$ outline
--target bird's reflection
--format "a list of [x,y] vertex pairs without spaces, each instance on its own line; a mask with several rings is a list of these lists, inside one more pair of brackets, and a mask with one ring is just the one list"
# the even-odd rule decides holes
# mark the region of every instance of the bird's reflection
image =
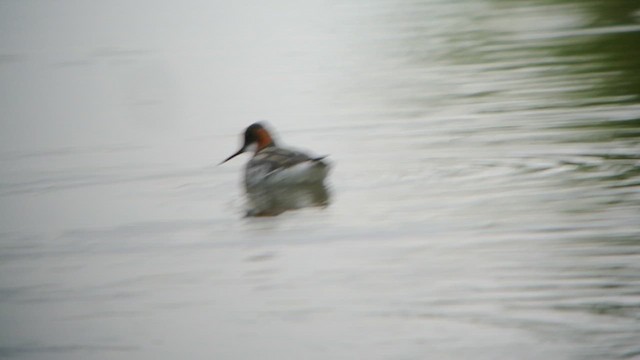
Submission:
[[288,210],[292,210],[310,207],[325,207],[329,205],[330,197],[329,191],[323,183],[317,184],[307,184],[283,186],[258,186],[247,189],[247,198],[249,206],[246,216],[276,216]]

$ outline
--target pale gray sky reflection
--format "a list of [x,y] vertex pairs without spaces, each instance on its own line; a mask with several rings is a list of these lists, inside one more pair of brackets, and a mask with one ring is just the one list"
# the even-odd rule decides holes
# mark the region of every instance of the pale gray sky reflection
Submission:
[[[0,359],[173,359],[188,356],[193,359],[631,359],[638,356],[640,270],[639,179],[640,68],[640,7],[635,0],[319,1],[58,1],[0,1],[0,266]],[[239,134],[257,120],[268,120],[283,143],[325,155],[334,167],[329,179],[330,206],[289,211],[272,218],[246,218],[242,172],[248,153],[223,166],[215,165],[238,148]]]

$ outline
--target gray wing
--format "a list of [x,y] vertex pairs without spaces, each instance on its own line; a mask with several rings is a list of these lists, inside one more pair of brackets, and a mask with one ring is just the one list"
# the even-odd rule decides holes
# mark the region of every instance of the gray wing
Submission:
[[288,168],[304,162],[311,161],[316,162],[323,167],[327,165],[321,160],[327,156],[317,157],[312,157],[302,152],[294,150],[281,148],[272,147],[264,149],[254,156],[247,164],[247,170],[245,174],[245,184],[249,187],[258,183],[263,179],[282,169]]
[[255,161],[263,165],[269,172],[279,168],[287,168],[301,163],[307,161],[320,161],[327,156],[319,157],[312,157],[302,152],[296,150],[280,148],[274,148],[265,149],[256,155],[251,161]]

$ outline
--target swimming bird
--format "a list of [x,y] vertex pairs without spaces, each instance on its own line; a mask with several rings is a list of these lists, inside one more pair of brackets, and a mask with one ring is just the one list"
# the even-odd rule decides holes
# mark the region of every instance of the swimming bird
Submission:
[[222,164],[243,153],[254,150],[254,155],[246,164],[244,180],[245,188],[254,207],[248,214],[277,214],[288,209],[318,205],[326,205],[328,201],[328,196],[324,181],[329,171],[330,165],[324,160],[327,156],[314,157],[303,152],[278,146],[270,133],[262,123],[258,122],[249,126],[245,131],[241,148],[222,162]]

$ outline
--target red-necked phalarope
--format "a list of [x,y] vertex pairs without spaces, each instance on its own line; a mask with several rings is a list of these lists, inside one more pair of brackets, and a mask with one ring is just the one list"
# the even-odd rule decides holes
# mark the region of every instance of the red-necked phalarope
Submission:
[[246,165],[244,182],[247,193],[254,207],[248,214],[253,215],[276,215],[286,210],[309,206],[328,205],[328,194],[324,185],[324,181],[329,171],[329,165],[323,160],[326,156],[314,157],[301,152],[277,146],[270,133],[261,123],[254,123],[245,130],[243,144],[238,151],[224,160],[221,164],[243,153],[254,149],[254,155]]

